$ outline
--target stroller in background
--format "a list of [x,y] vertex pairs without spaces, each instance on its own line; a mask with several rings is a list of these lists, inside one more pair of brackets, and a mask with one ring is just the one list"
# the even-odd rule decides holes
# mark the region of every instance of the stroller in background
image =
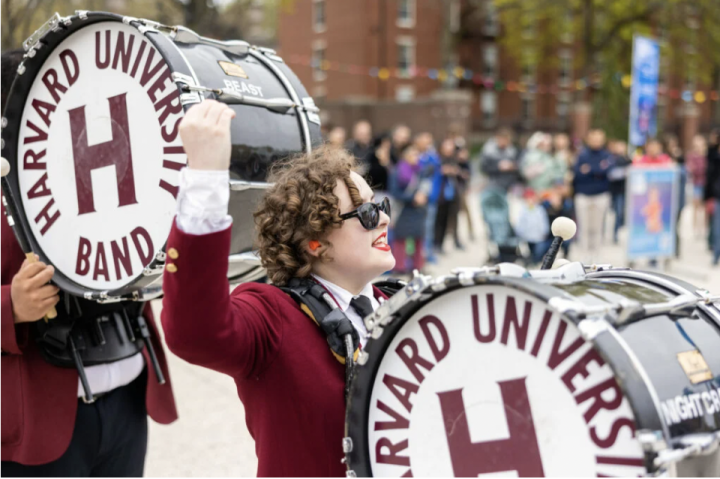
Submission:
[[483,219],[487,227],[488,253],[488,263],[495,264],[502,262],[519,262],[528,267],[531,260],[531,255],[529,245],[517,236],[511,224],[509,206],[506,191],[489,188],[481,194],[481,208]]

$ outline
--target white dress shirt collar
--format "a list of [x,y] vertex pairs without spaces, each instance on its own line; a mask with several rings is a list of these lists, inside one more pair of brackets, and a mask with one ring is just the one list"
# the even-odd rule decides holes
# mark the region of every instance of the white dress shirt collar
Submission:
[[[350,302],[355,295],[354,295],[345,289],[335,284],[316,275],[312,277],[327,289],[336,301],[343,312],[346,312],[350,306]],[[371,299],[371,303],[375,309],[377,302],[376,298],[374,296],[374,291],[371,283],[368,283],[359,294]]]

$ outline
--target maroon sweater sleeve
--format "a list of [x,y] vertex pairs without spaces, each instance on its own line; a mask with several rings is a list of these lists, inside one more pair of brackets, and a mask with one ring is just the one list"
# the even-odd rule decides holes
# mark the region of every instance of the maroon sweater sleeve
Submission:
[[173,247],[177,252],[177,259],[168,258],[163,280],[164,299],[161,319],[169,349],[188,362],[234,376],[248,377],[259,374],[275,357],[281,345],[283,324],[275,295],[269,294],[271,286],[251,284],[238,287],[231,296],[227,276],[231,228],[207,235],[192,235],[183,233],[174,223],[167,244],[167,252]]

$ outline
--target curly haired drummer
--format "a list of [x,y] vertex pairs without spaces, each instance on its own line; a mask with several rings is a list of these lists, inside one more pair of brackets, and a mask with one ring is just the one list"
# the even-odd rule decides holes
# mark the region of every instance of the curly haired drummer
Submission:
[[344,476],[342,445],[345,408],[344,396],[345,368],[331,352],[324,333],[279,286],[287,285],[292,278],[307,278],[323,286],[358,331],[362,346],[367,332],[361,318],[378,306],[384,295],[369,282],[394,266],[395,262],[386,240],[390,209],[386,202],[374,203],[372,190],[361,176],[354,171],[354,159],[343,150],[322,146],[306,157],[298,157],[274,173],[269,181],[273,183],[255,213],[260,255],[272,284],[245,283],[230,293],[227,277],[232,218],[227,214],[229,197],[230,123],[235,113],[223,104],[209,100],[190,108],[179,129],[190,166],[181,172],[177,216],[167,244],[169,258],[165,274],[162,320],[169,349],[188,361],[233,376],[246,412],[246,424],[256,443],[259,476]]

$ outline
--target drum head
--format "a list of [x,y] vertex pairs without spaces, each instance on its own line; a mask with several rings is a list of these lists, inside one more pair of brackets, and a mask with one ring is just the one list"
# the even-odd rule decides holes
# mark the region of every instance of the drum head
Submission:
[[617,383],[615,374],[592,344],[582,339],[576,326],[552,311],[545,300],[531,293],[500,284],[456,288],[445,293],[434,293],[432,298],[390,323],[379,338],[367,344],[368,362],[358,368],[348,413],[348,434],[353,443],[348,466],[359,475],[390,476],[476,476],[482,474],[508,473],[523,476],[563,476],[636,475],[645,473],[643,450],[635,437],[635,419],[632,408]]
[[22,223],[34,251],[57,268],[54,280],[62,289],[79,295],[87,291],[112,291],[137,281],[163,248],[174,217],[179,171],[187,162],[178,133],[178,124],[183,115],[178,88],[172,81],[170,68],[152,43],[134,27],[122,23],[120,16],[94,15],[91,20],[73,22],[70,27],[49,34],[34,57],[25,61],[25,72],[16,78],[5,114],[10,123],[2,135],[6,143],[4,153],[13,164],[10,180],[21,214],[15,220]]

